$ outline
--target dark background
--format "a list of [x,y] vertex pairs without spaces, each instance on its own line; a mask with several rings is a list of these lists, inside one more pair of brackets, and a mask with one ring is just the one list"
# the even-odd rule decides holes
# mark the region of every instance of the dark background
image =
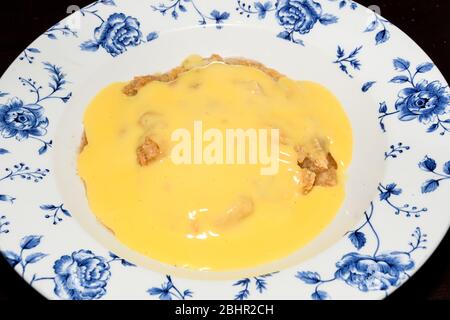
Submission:
[[[375,5],[380,7],[382,15],[404,31],[422,47],[432,59],[447,79],[450,78],[449,44],[450,24],[450,0],[361,0],[358,2],[366,6]],[[36,0],[7,0],[0,5],[0,29],[1,35],[0,48],[0,74],[4,72],[13,60],[36,38],[54,24],[66,16],[66,10],[69,5],[75,4],[81,7],[90,4],[91,0],[78,1],[74,0],[54,0],[50,1]],[[391,300],[407,300],[411,299],[428,300],[450,300],[450,237],[447,236],[433,255],[411,280],[404,285],[387,299]],[[25,283],[6,263],[0,256],[0,300],[44,299]]]

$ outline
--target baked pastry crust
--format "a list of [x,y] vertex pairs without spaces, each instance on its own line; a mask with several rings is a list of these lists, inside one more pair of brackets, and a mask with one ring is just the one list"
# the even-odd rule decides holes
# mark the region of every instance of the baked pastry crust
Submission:
[[123,88],[123,93],[128,96],[133,96],[138,94],[139,90],[147,84],[154,81],[167,82],[171,82],[177,79],[179,75],[195,68],[199,66],[203,66],[215,62],[226,63],[224,64],[247,66],[256,68],[264,72],[276,81],[284,76],[276,70],[267,67],[261,63],[252,60],[241,58],[224,58],[217,54],[213,54],[208,58],[203,58],[200,63],[189,67],[184,65],[175,68],[163,74],[159,74],[140,76],[136,77]]
[[[306,146],[294,146],[298,156],[298,164],[300,168],[300,190],[305,195],[312,191],[315,186],[331,187],[337,185],[337,170],[338,166],[334,158],[324,145],[319,139],[314,139],[310,145]],[[256,68],[264,72],[274,80],[276,81],[285,76],[275,70],[267,67],[261,63],[252,60],[241,58],[224,58],[216,54],[214,54],[207,58],[203,58],[200,62],[190,66],[184,65],[179,66],[163,74],[158,74],[141,76],[137,76],[131,81],[123,87],[122,92],[127,96],[134,96],[138,94],[139,90],[149,83],[154,81],[165,82],[171,82],[176,80],[181,74],[189,71],[195,68],[208,65],[215,62],[233,65],[247,66]],[[146,136],[145,141],[136,149],[137,159],[138,163],[142,166],[149,165],[161,152],[158,143]],[[88,143],[85,131],[83,134],[80,149],[80,153]]]

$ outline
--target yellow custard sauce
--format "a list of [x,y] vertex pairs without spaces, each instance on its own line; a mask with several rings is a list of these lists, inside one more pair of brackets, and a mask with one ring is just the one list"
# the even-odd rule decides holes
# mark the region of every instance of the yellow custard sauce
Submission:
[[[331,92],[319,84],[303,81],[294,81],[284,77],[277,80],[256,67],[220,63],[199,66],[178,75],[176,80],[169,82],[153,81],[142,87],[135,96],[127,96],[121,91],[127,83],[114,83],[103,89],[92,101],[85,112],[84,127],[88,144],[80,152],[78,160],[78,172],[85,185],[90,208],[100,222],[113,232],[120,241],[133,250],[166,264],[200,270],[224,271],[252,267],[283,258],[299,249],[317,236],[333,219],[342,205],[345,195],[345,172],[352,157],[352,130],[348,119],[341,105]],[[176,129],[185,128],[194,136],[194,122],[200,120],[204,130],[215,128],[222,132],[232,128],[275,128],[280,130],[279,171],[273,175],[260,175],[261,164],[175,164],[170,157],[171,150],[179,142],[171,140],[171,135]],[[315,186],[307,195],[300,191],[301,178],[296,147],[318,137],[325,140],[330,153],[337,162],[337,185],[330,187]],[[148,165],[142,166],[137,161],[136,151],[145,137],[150,135],[159,144],[161,154]],[[230,214],[244,207],[245,214],[229,219]],[[194,57],[184,63],[194,65],[199,59]]]

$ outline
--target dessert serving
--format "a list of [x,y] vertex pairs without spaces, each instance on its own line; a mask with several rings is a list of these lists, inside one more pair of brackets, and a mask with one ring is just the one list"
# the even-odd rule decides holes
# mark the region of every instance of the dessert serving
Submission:
[[[85,185],[90,208],[100,222],[128,247],[142,254],[166,264],[198,270],[233,270],[256,266],[288,256],[315,238],[334,219],[345,197],[345,172],[352,157],[352,130],[343,108],[331,92],[317,83],[293,80],[257,62],[239,58],[224,58],[214,55],[208,58],[191,56],[180,66],[166,73],[137,77],[129,83],[113,83],[98,93],[86,110],[84,118],[84,136],[78,160],[78,172]],[[181,139],[180,130],[191,139]]]

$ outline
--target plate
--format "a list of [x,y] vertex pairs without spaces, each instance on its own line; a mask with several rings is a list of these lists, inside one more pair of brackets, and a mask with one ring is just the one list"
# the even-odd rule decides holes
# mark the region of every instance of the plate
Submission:
[[[434,251],[449,228],[448,203],[444,198],[450,190],[450,98],[446,81],[427,55],[407,36],[384,18],[353,1],[313,0],[286,0],[257,2],[181,0],[136,1],[100,0],[79,10],[44,33],[16,59],[0,80],[0,211],[0,247],[7,261],[31,286],[50,299],[379,299],[384,298],[409,279]],[[204,55],[241,56],[259,61],[295,79],[316,81],[329,88],[344,105],[354,131],[354,158],[348,173],[346,200],[335,220],[317,239],[287,258],[253,269],[220,273],[187,271],[168,266],[136,254],[119,243],[97,222],[88,207],[82,184],[75,171],[76,157],[82,131],[81,119],[86,105],[99,89],[113,81],[126,81],[136,75],[168,70],[193,53]]]

